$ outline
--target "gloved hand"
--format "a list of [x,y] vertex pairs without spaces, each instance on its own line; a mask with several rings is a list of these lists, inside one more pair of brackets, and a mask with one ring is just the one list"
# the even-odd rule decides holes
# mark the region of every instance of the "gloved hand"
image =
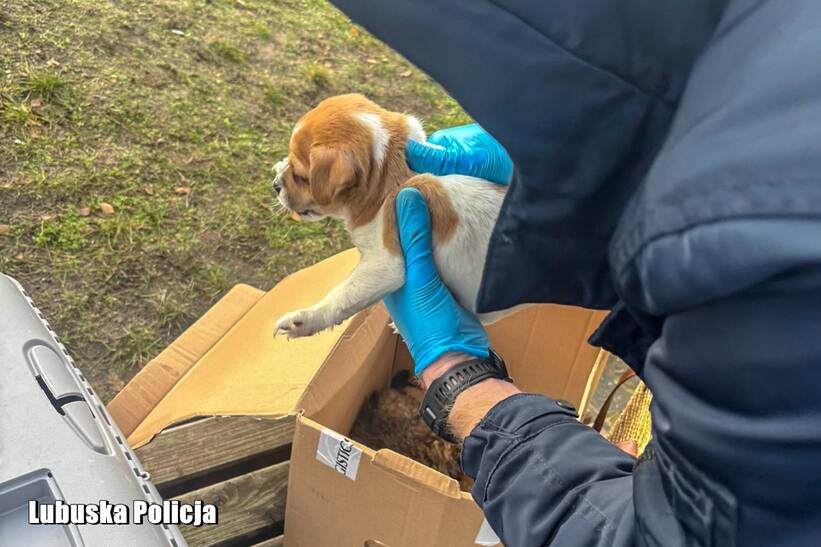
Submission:
[[415,363],[415,374],[419,375],[424,369],[446,352],[460,352],[479,357],[488,357],[489,343],[486,332],[476,317],[459,305],[439,278],[434,261],[431,246],[431,227],[429,214],[423,196],[416,188],[407,188],[400,191],[396,200],[397,224],[406,266],[406,280],[404,286],[384,298],[385,305],[410,351]]
[[406,146],[406,159],[409,166],[413,171],[438,175],[458,174],[479,177],[501,184],[509,184],[513,174],[513,162],[504,147],[486,131],[476,123],[439,130],[429,137],[427,144],[409,140]]

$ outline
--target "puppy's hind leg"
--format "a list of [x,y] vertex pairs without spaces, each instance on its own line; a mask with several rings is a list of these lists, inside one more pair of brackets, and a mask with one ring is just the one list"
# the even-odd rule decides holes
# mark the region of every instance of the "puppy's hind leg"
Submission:
[[397,257],[384,250],[372,250],[368,253],[363,255],[361,261],[344,281],[334,288],[318,303],[311,307],[289,313],[278,320],[275,334],[282,333],[291,338],[309,336],[340,323],[351,316],[377,302],[388,294],[400,288],[404,283],[404,261],[401,256]]

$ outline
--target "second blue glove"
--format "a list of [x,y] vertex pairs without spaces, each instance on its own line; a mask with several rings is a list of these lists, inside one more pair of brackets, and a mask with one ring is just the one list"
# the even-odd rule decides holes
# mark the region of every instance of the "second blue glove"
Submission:
[[458,174],[482,178],[501,184],[509,184],[513,174],[513,162],[506,150],[497,140],[476,123],[439,130],[432,134],[426,144],[408,140],[406,147],[406,159],[411,169],[419,173],[431,173],[437,175]]

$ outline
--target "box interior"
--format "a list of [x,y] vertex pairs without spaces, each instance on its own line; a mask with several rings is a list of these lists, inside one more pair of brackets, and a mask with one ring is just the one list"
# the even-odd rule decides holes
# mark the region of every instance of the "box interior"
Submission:
[[[555,398],[565,399],[578,406],[583,400],[588,378],[599,351],[585,342],[600,321],[602,313],[573,307],[550,305],[538,305],[521,310],[489,326],[488,331],[492,345],[505,360],[512,377],[523,390],[542,393]],[[364,401],[374,392],[388,387],[392,378],[400,371],[412,369],[413,364],[405,344],[389,325],[389,315],[380,305],[364,313],[359,322],[351,325],[343,338],[316,374],[299,403],[305,416],[343,434],[348,433]]]

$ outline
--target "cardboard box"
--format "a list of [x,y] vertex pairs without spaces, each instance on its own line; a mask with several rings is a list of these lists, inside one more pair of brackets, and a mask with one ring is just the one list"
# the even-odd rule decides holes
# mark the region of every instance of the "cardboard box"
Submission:
[[[348,327],[344,340],[333,349],[307,389],[304,412],[298,417],[291,459],[290,483],[286,508],[286,546],[346,545],[431,546],[469,546],[479,543],[483,516],[468,493],[461,491],[457,481],[388,449],[375,451],[344,439],[368,394],[388,386],[395,372],[412,367],[406,348],[388,326],[389,318],[383,307],[375,307],[359,315]],[[511,374],[523,389],[537,391],[580,404],[598,351],[585,343],[601,315],[587,310],[555,306],[536,306],[506,318],[488,329],[493,345],[506,360]]]
[[[284,312],[313,304],[349,273],[359,258],[353,249],[290,276],[264,295],[246,287],[236,288],[143,370],[108,406],[134,448],[146,443],[163,428],[194,416],[215,415],[298,416],[291,458],[285,528],[286,546],[360,545],[415,546],[469,546],[482,539],[483,516],[467,492],[461,492],[457,481],[390,450],[375,450],[344,439],[367,395],[388,385],[395,372],[412,367],[410,358],[400,339],[391,331],[388,314],[380,304],[362,312],[335,329],[309,338],[289,341],[282,337],[271,337],[276,319]],[[600,352],[585,342],[602,318],[602,312],[559,306],[532,306],[489,327],[492,344],[505,359],[518,386],[582,405],[590,388],[590,373]]]

